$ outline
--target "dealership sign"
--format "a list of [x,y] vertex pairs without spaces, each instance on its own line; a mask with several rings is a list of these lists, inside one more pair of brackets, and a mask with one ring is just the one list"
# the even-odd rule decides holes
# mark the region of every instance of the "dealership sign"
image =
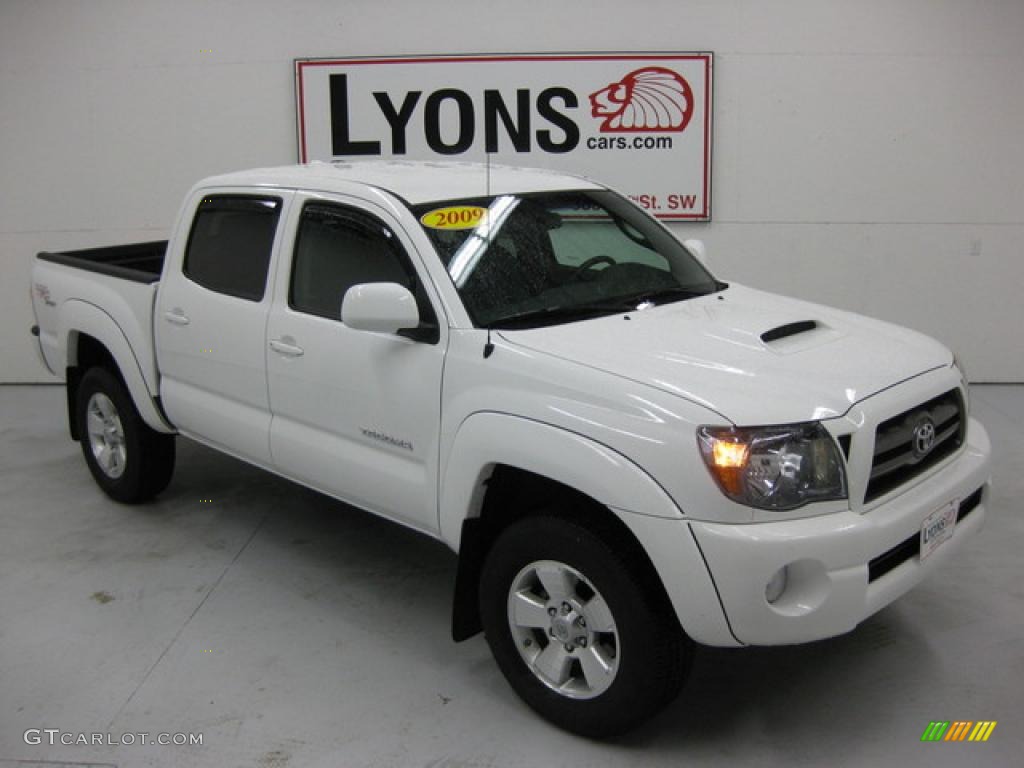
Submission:
[[297,60],[295,64],[299,161],[385,158],[478,161],[547,168],[590,176],[624,192],[659,218],[674,220],[708,220],[710,216],[711,107],[712,53],[676,53],[672,54],[579,54],[409,57]]

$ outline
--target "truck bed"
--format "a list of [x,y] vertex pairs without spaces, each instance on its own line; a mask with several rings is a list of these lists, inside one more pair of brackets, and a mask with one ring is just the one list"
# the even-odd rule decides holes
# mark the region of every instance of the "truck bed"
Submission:
[[164,261],[168,241],[162,240],[114,246],[109,246],[61,252],[40,252],[37,257],[42,260],[143,283],[154,283],[159,281]]
[[122,371],[131,386],[134,381],[133,396],[138,404],[158,395],[159,377],[155,358],[153,312],[168,241],[146,242],[68,251],[39,253],[32,268],[32,301],[36,324],[33,328],[46,367],[57,376],[64,375],[69,361],[76,359],[73,352],[69,358],[68,345],[77,342],[78,331],[102,341],[119,362]]

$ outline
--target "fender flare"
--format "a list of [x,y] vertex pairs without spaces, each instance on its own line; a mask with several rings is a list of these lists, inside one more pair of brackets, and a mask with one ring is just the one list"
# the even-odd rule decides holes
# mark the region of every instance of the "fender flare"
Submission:
[[58,328],[58,338],[65,340],[66,367],[77,366],[77,360],[72,359],[72,334],[83,333],[95,338],[111,355],[140,415],[147,425],[160,433],[176,433],[174,427],[167,422],[160,412],[146,384],[142,369],[128,340],[122,330],[108,313],[95,305],[85,301],[73,299],[62,303]]
[[458,552],[463,519],[479,516],[485,490],[485,482],[496,465],[505,464],[553,479],[589,496],[616,512],[631,512],[665,518],[683,519],[682,513],[668,494],[651,476],[628,458],[608,447],[579,434],[539,421],[497,412],[477,412],[465,419],[456,433],[443,473],[439,503],[439,526],[441,539]]
[[571,431],[535,420],[494,412],[477,412],[466,419],[458,429],[443,472],[439,512],[440,537],[459,554],[452,617],[452,635],[458,641],[472,636],[481,629],[477,608],[479,574],[489,545],[479,520],[486,491],[486,482],[496,465],[507,465],[543,476],[585,494],[609,509],[630,531],[651,562],[684,631],[696,641],[711,645],[734,646],[739,644],[729,628],[715,584],[683,513],[665,490],[639,466],[607,446]]

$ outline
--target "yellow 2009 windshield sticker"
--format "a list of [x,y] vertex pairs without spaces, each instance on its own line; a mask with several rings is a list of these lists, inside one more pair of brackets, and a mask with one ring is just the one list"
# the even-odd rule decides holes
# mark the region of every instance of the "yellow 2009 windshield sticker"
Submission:
[[487,208],[476,206],[450,206],[429,211],[419,218],[422,225],[429,228],[451,230],[475,228],[483,221],[487,213]]

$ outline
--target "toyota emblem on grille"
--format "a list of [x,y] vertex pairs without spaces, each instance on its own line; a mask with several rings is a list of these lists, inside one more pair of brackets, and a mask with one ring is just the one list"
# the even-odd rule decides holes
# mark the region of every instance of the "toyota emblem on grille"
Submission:
[[931,419],[926,416],[920,420],[914,428],[912,440],[912,447],[915,458],[920,459],[927,455],[932,449],[934,445],[936,436],[935,426]]

